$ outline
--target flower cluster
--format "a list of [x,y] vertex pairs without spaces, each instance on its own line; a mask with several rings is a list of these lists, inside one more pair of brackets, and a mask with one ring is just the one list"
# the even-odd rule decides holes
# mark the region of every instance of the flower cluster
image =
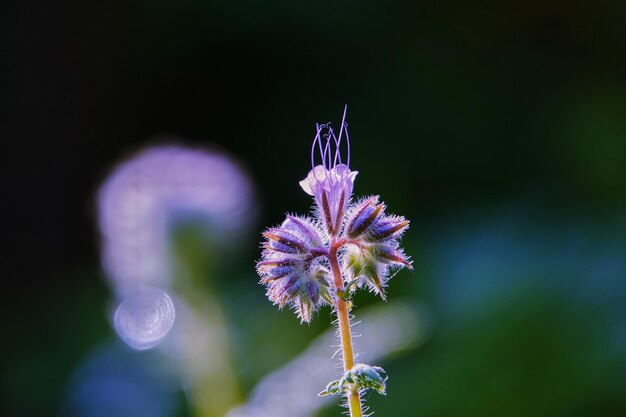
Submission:
[[[266,285],[268,298],[281,308],[289,304],[295,309],[302,321],[310,322],[312,312],[325,303],[333,304],[339,290],[333,281],[328,258],[329,251],[336,250],[341,268],[342,287],[352,291],[359,287],[366,287],[385,298],[385,288],[392,272],[403,267],[412,268],[410,260],[399,246],[399,240],[410,224],[404,217],[385,214],[385,204],[379,202],[378,195],[352,202],[352,191],[357,172],[349,169],[349,160],[343,164],[341,153],[341,135],[345,132],[349,158],[349,143],[345,114],[338,138],[329,124],[318,125],[312,149],[312,169],[300,184],[303,190],[315,199],[315,220],[290,216],[278,227],[268,229],[263,235],[267,239],[263,244],[262,260],[256,265],[262,284]],[[315,164],[315,151],[319,151],[321,164]]]
[[[367,390],[374,390],[382,394],[386,392],[386,376],[382,368],[365,364],[355,364],[350,326],[351,293],[364,286],[385,299],[385,288],[394,270],[412,267],[411,262],[400,247],[400,239],[410,224],[404,217],[386,214],[386,208],[376,195],[353,202],[352,193],[357,172],[350,169],[350,144],[344,115],[338,138],[329,124],[318,125],[311,152],[312,169],[300,184],[303,190],[315,198],[314,219],[288,216],[281,225],[264,231],[262,258],[257,264],[257,270],[266,289],[268,298],[280,308],[289,305],[296,310],[302,322],[309,322],[314,311],[323,304],[330,304],[336,314],[344,374],[341,378],[331,382],[320,395],[344,395],[351,417],[363,417],[362,394]],[[341,157],[342,136],[345,131],[347,158],[345,164]],[[315,164],[315,151],[318,150],[321,163]]]

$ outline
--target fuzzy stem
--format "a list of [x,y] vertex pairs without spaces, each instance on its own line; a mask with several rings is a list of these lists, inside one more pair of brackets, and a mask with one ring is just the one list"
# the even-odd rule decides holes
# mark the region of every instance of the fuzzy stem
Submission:
[[[338,295],[336,308],[337,312],[340,339],[344,370],[344,373],[353,368],[354,363],[354,358],[348,308],[347,302],[343,298],[345,290],[338,260],[337,252],[342,242],[332,241],[328,256],[336,289]],[[357,389],[352,389],[347,398],[351,417],[362,417],[362,411],[360,397],[359,393]]]

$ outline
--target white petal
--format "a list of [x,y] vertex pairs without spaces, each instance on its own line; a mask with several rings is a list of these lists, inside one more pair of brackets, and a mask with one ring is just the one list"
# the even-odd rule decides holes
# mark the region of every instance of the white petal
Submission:
[[311,187],[310,181],[307,177],[307,179],[300,181],[299,184],[306,193],[312,196],[314,195],[314,194]]

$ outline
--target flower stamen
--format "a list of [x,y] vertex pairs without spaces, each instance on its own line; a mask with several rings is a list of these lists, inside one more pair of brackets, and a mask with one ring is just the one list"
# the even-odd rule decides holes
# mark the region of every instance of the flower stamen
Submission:
[[[348,125],[345,121],[347,110],[347,104],[344,108],[340,129],[339,136],[335,134],[330,122],[322,124],[316,123],[316,133],[311,148],[311,165],[313,170],[317,166],[315,159],[316,148],[317,146],[320,158],[321,166],[328,170],[332,170],[336,166],[344,164],[342,156],[341,147],[344,132],[345,132],[347,152],[345,166],[350,167],[350,143],[348,131]],[[316,179],[320,180],[317,176]]]

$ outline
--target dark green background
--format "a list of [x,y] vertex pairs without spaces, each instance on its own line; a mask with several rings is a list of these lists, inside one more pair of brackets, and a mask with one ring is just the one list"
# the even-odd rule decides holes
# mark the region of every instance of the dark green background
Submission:
[[[218,284],[235,330],[242,386],[249,391],[264,373],[295,356],[329,321],[325,310],[311,327],[300,327],[290,313],[275,311],[265,299],[254,272],[258,231],[280,221],[284,211],[307,212],[310,202],[297,183],[309,170],[309,148],[315,121],[338,121],[344,103],[348,103],[357,194],[380,194],[394,212],[413,220],[404,245],[415,261],[416,273],[401,272],[391,283],[390,298],[403,297],[425,305],[432,316],[432,336],[422,347],[383,363],[391,376],[387,398],[371,397],[370,404],[379,416],[626,416],[626,4],[622,1],[403,1],[95,1],[22,1],[1,6],[0,51],[3,234],[1,415],[46,416],[61,414],[70,374],[90,351],[115,339],[105,314],[111,295],[100,273],[93,192],[115,161],[161,134],[173,134],[201,144],[216,143],[242,160],[257,186],[262,213],[248,241],[220,266],[223,278]],[[276,352],[268,363],[255,364],[256,346],[245,335],[259,325],[245,314],[251,304],[275,317],[266,331],[278,334],[264,349]],[[175,412],[186,414],[182,395]],[[359,304],[379,302],[364,295]],[[337,415],[339,410],[331,407],[325,415]]]

